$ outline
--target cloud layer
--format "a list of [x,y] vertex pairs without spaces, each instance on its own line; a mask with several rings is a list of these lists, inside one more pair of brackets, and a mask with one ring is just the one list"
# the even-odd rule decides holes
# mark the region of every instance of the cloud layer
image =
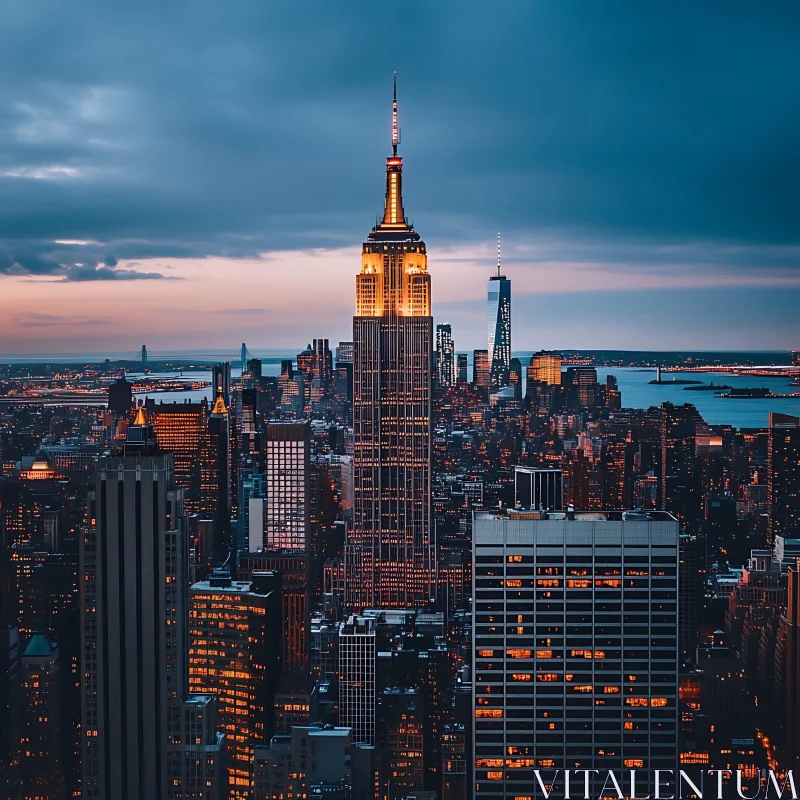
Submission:
[[[683,0],[656,6],[635,1],[495,3],[409,0],[400,7],[363,2],[296,4],[243,0],[232,5],[203,0],[135,4],[8,0],[0,36],[0,237],[0,282],[17,285],[21,278],[73,283],[187,278],[198,259],[253,259],[262,254],[350,248],[362,239],[383,202],[382,164],[388,148],[391,72],[398,71],[407,210],[429,244],[433,272],[438,257],[457,251],[468,261],[480,260],[498,229],[504,232],[510,270],[520,287],[547,283],[547,274],[568,264],[574,290],[637,290],[719,285],[773,289],[754,297],[750,325],[768,324],[770,303],[800,279],[800,105],[799,5],[790,0],[761,4],[732,0],[723,12]],[[324,270],[283,300],[301,312]],[[351,289],[356,263],[338,279]],[[438,295],[446,303],[460,302],[457,291]],[[214,309],[214,297],[196,298],[204,309]],[[263,270],[280,269],[275,260],[265,259]]]

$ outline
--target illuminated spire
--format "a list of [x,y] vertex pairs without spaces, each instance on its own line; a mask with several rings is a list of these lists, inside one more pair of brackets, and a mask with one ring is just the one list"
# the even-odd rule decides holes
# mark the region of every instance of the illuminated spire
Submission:
[[396,72],[394,72],[393,89],[393,100],[392,123],[392,142],[393,154],[396,158],[398,145],[400,140],[398,123],[397,100],[397,89]]
[[148,424],[148,420],[146,412],[143,406],[139,406],[136,415],[133,425],[137,426],[146,425]]
[[228,410],[225,404],[222,394],[220,393],[216,398],[211,411],[211,415],[223,415],[228,414]]
[[497,275],[499,279],[501,272],[501,236],[499,231],[497,237]]
[[405,230],[409,227],[406,225],[402,201],[402,158],[398,156],[397,150],[400,139],[397,116],[396,72],[394,78],[393,106],[392,115],[392,155],[387,158],[387,180],[386,201],[383,222],[379,225],[382,229]]

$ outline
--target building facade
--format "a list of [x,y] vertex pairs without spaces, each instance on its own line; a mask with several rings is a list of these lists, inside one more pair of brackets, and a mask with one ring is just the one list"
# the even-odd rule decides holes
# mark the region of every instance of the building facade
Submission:
[[548,351],[539,351],[531,356],[530,362],[527,371],[527,380],[532,381],[539,381],[548,385],[561,385],[561,379],[562,356],[560,353]]
[[265,451],[265,483],[266,501],[264,547],[268,549],[289,549],[308,550],[310,545],[310,485],[311,477],[310,454],[310,423],[305,420],[268,423]]
[[504,798],[528,796],[535,783],[534,768],[605,769],[676,769],[678,639],[677,624],[678,521],[664,512],[551,513],[509,511],[505,514],[476,511],[473,524],[474,662],[473,694],[475,798]]
[[339,718],[339,724],[352,730],[352,743],[371,746],[376,745],[376,622],[374,618],[353,616],[341,623],[338,636]]
[[[172,454],[122,455],[101,458],[97,465],[95,487],[89,494],[89,525],[80,541],[80,589],[83,648],[81,667],[82,710],[81,743],[83,797],[90,798],[182,797],[191,772],[200,768],[211,776],[224,755],[224,737],[207,728],[200,739],[183,740],[188,688],[188,536],[182,489],[175,487]],[[215,798],[221,787],[209,777],[202,781],[200,798]]]
[[281,643],[282,633],[279,577],[271,573],[256,574],[250,582],[232,581],[229,575],[215,572],[209,579],[191,586],[189,634],[189,684],[192,692],[217,697],[219,726],[225,733],[228,741],[227,756],[228,781],[231,797],[252,798],[254,747],[266,744],[271,736],[275,690],[281,677]]
[[439,386],[445,388],[454,385],[456,380],[456,370],[454,344],[452,334],[452,326],[448,323],[441,323],[436,325],[436,350],[438,354],[437,369],[437,381]]

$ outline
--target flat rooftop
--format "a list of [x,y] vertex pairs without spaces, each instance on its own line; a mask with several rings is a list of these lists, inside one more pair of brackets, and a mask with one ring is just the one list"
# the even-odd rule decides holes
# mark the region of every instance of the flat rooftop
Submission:
[[574,521],[601,522],[605,521],[630,522],[674,522],[678,521],[670,512],[662,511],[624,510],[590,511],[544,511],[537,509],[515,509],[507,508],[494,511],[481,511],[475,512],[476,519],[498,519],[552,521]]

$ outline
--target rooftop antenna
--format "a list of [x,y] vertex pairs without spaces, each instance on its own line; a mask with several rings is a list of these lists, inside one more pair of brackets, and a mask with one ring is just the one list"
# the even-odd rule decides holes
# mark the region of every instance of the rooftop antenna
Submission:
[[392,140],[393,156],[397,157],[397,148],[400,141],[400,136],[398,124],[397,103],[397,90],[396,71],[394,72],[393,91],[392,131]]
[[499,231],[497,237],[497,277],[500,278],[501,276],[501,236]]

